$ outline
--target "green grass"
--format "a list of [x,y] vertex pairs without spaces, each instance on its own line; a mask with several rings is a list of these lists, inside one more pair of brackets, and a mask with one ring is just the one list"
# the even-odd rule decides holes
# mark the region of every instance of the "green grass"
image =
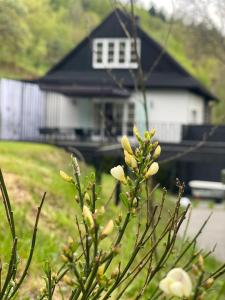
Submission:
[[[61,149],[51,146],[37,144],[0,142],[0,166],[3,172],[15,215],[16,224],[19,241],[19,254],[23,265],[30,246],[30,241],[36,208],[44,192],[48,192],[41,217],[36,247],[32,264],[30,274],[23,287],[22,299],[26,296],[31,294],[35,295],[35,291],[42,286],[43,264],[47,258],[55,267],[57,265],[62,247],[67,240],[68,236],[72,236],[76,241],[75,217],[76,213],[80,213],[78,206],[75,201],[75,195],[73,186],[63,181],[59,175],[60,168],[68,173],[72,172],[70,161],[70,155]],[[6,221],[2,205],[0,208],[0,256],[5,263],[7,260],[11,247],[10,235],[6,228]],[[133,218],[129,225],[127,234],[122,245],[122,250],[117,260],[124,264],[130,254],[134,242],[137,223],[137,218]],[[101,189],[101,198],[96,205],[99,207],[106,202],[113,190],[114,186],[114,181],[111,176],[104,174]],[[106,212],[106,220],[110,219],[122,212],[124,216],[126,212],[123,205],[119,206],[110,205]],[[143,281],[143,277],[139,277],[128,291],[124,299],[131,299],[134,292],[140,285]],[[168,217],[167,210],[175,205],[171,200],[172,196],[169,195],[167,200],[164,214],[160,230]],[[89,167],[81,165],[81,182],[88,180],[86,175],[93,170]],[[207,269],[212,270],[219,264],[212,258],[207,261]],[[157,202],[161,197],[160,189],[155,195]],[[110,239],[106,239],[103,244],[106,249],[109,245]],[[144,299],[148,299],[149,293],[156,283],[146,292]],[[179,240],[175,251],[178,252],[181,246]]]
[[[48,259],[54,263],[56,261],[59,250],[66,238],[65,233],[71,234],[74,230],[74,212],[70,211],[74,204],[74,191],[72,186],[65,183],[59,175],[59,170],[63,169],[70,172],[70,156],[62,150],[51,146],[23,143],[16,143],[0,142],[0,165],[5,177],[6,184],[9,188],[9,192],[15,216],[16,226],[18,230],[17,234],[19,239],[19,254],[22,261],[26,258],[30,244],[30,240],[37,206],[44,192],[47,192],[46,200],[40,222],[36,248],[32,265],[32,272],[42,274],[42,267],[45,260]],[[1,206],[0,215],[1,222],[0,239],[0,252],[3,259],[8,255],[11,247],[10,236],[6,230],[4,214],[3,208]]]

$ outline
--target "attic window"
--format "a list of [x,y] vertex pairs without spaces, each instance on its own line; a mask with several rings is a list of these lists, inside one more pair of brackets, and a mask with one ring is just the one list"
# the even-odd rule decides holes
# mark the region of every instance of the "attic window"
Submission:
[[102,63],[103,51],[103,47],[102,43],[97,43],[96,46],[96,59],[97,63]]
[[[135,40],[128,38],[97,38],[93,40],[93,68],[98,69],[102,69],[106,68],[111,69],[135,69],[138,67],[136,51],[135,46]],[[141,40],[137,39],[137,49],[138,55],[140,55],[141,45],[140,41]]]

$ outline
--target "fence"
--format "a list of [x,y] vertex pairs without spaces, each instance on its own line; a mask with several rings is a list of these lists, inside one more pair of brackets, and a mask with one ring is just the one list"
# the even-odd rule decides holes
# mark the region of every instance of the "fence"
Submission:
[[0,113],[1,111],[0,120],[0,138],[10,140],[38,140],[42,138],[39,132],[39,127],[43,127],[45,124],[45,110],[46,104],[45,97],[45,93],[39,89],[38,85],[30,83],[11,80],[5,79],[0,80]]

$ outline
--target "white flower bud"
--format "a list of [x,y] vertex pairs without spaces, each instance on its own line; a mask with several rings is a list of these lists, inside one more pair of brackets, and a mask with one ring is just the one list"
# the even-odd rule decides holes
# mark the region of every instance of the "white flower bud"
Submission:
[[113,220],[110,220],[105,226],[102,231],[101,234],[101,238],[103,238],[107,236],[111,233],[112,233],[114,226]]
[[71,159],[72,157],[72,163],[75,174],[78,174],[76,175],[80,176],[80,168],[78,163],[76,157],[75,158],[72,154]]
[[185,297],[185,298],[190,296],[192,292],[192,285],[191,280],[187,272],[186,272],[181,268],[175,268],[170,271],[169,272],[165,278],[161,280],[159,284],[159,288],[166,294],[170,296],[174,296],[182,298]]
[[133,154],[133,151],[130,145],[130,143],[128,137],[124,135],[121,139],[121,144],[124,150],[126,150],[129,154]]
[[111,169],[111,171],[110,171],[112,176],[116,179],[120,181],[125,184],[127,183],[127,181],[125,177],[124,171],[122,167],[122,166],[119,165]]
[[157,159],[160,155],[161,153],[161,149],[160,145],[158,145],[155,150],[153,155],[153,159]]
[[153,162],[148,170],[145,175],[145,179],[147,179],[152,176],[156,174],[158,172],[159,168],[159,166],[157,162]]
[[137,168],[137,162],[134,156],[129,154],[126,150],[124,150],[125,160],[126,164],[133,169]]

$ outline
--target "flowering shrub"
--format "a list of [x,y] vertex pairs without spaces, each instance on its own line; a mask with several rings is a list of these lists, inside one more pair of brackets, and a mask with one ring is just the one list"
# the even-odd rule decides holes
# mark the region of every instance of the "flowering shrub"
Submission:
[[[62,250],[61,257],[61,267],[57,270],[48,263],[44,266],[45,278],[45,286],[41,289],[38,299],[56,299],[85,300],[128,299],[127,293],[134,285],[135,281],[141,278],[140,284],[132,290],[132,300],[145,299],[152,300],[176,297],[183,299],[200,300],[213,285],[215,280],[225,273],[225,265],[221,266],[212,273],[207,272],[205,264],[208,254],[203,254],[201,250],[196,251],[195,247],[197,238],[200,234],[206,222],[192,240],[183,242],[181,246],[177,234],[189,211],[189,207],[181,208],[180,203],[184,187],[178,180],[177,185],[179,190],[177,202],[171,206],[168,212],[166,208],[166,189],[162,190],[162,197],[160,201],[154,201],[152,196],[157,186],[152,189],[150,182],[159,169],[158,159],[162,150],[157,141],[153,141],[155,130],[145,132],[143,138],[135,127],[134,134],[137,140],[136,148],[132,148],[126,135],[122,138],[121,143],[124,153],[124,159],[128,169],[127,173],[121,164],[111,169],[111,175],[118,181],[122,183],[123,187],[120,197],[123,207],[123,213],[110,213],[110,200],[99,201],[101,196],[96,185],[95,177],[93,173],[84,183],[80,182],[81,172],[76,158],[72,156],[73,177],[60,170],[60,175],[67,184],[72,184],[76,190],[75,201],[79,208],[79,212],[75,219],[76,232],[73,237],[69,237]],[[25,268],[21,275],[17,271],[18,260],[16,247],[17,243],[13,215],[3,178],[0,176],[1,189],[6,213],[12,235],[12,252],[8,267],[3,273],[0,267],[1,282],[0,299],[8,300],[13,298],[18,292],[26,276],[32,258],[40,212],[44,199],[39,207],[32,240],[30,254]],[[124,256],[127,247],[126,240],[131,239],[129,255]]]
[[[91,176],[86,184],[82,186],[80,180],[80,170],[76,159],[72,157],[74,173],[73,177],[61,172],[62,179],[75,185],[77,193],[76,200],[80,208],[80,216],[76,217],[77,235],[64,246],[62,257],[64,263],[54,278],[46,275],[46,286],[39,299],[52,299],[56,287],[60,282],[64,287],[63,296],[69,299],[100,299],[105,300],[111,298],[116,299],[127,298],[126,293],[138,276],[142,277],[142,285],[135,290],[132,299],[157,299],[174,296],[182,298],[197,299],[202,296],[205,290],[213,284],[213,277],[221,275],[221,270],[225,271],[224,267],[216,271],[211,278],[204,269],[204,258],[198,253],[187,253],[196,242],[196,238],[183,245],[182,252],[174,255],[173,251],[176,247],[178,231],[187,214],[189,207],[184,210],[180,206],[180,201],[184,188],[183,184],[178,182],[179,193],[177,202],[171,210],[167,219],[162,221],[165,209],[166,192],[164,189],[160,203],[155,204],[151,196],[153,192],[150,188],[149,181],[159,171],[158,159],[162,150],[157,141],[152,141],[156,130],[146,131],[143,139],[135,126],[134,133],[137,140],[137,146],[133,150],[127,137],[122,137],[121,142],[124,153],[124,159],[129,171],[128,176],[123,166],[119,165],[112,168],[110,172],[113,177],[123,185],[123,190],[119,197],[125,208],[125,215],[118,214],[107,220],[106,214],[109,209],[109,202],[105,201],[105,206],[98,206],[100,196],[97,192],[95,178]],[[127,246],[125,240],[128,235],[136,235],[128,257],[122,259],[120,257]],[[136,232],[130,232],[130,223],[136,224]],[[195,269],[195,276],[191,269],[192,264]],[[170,270],[166,276],[166,269]]]

